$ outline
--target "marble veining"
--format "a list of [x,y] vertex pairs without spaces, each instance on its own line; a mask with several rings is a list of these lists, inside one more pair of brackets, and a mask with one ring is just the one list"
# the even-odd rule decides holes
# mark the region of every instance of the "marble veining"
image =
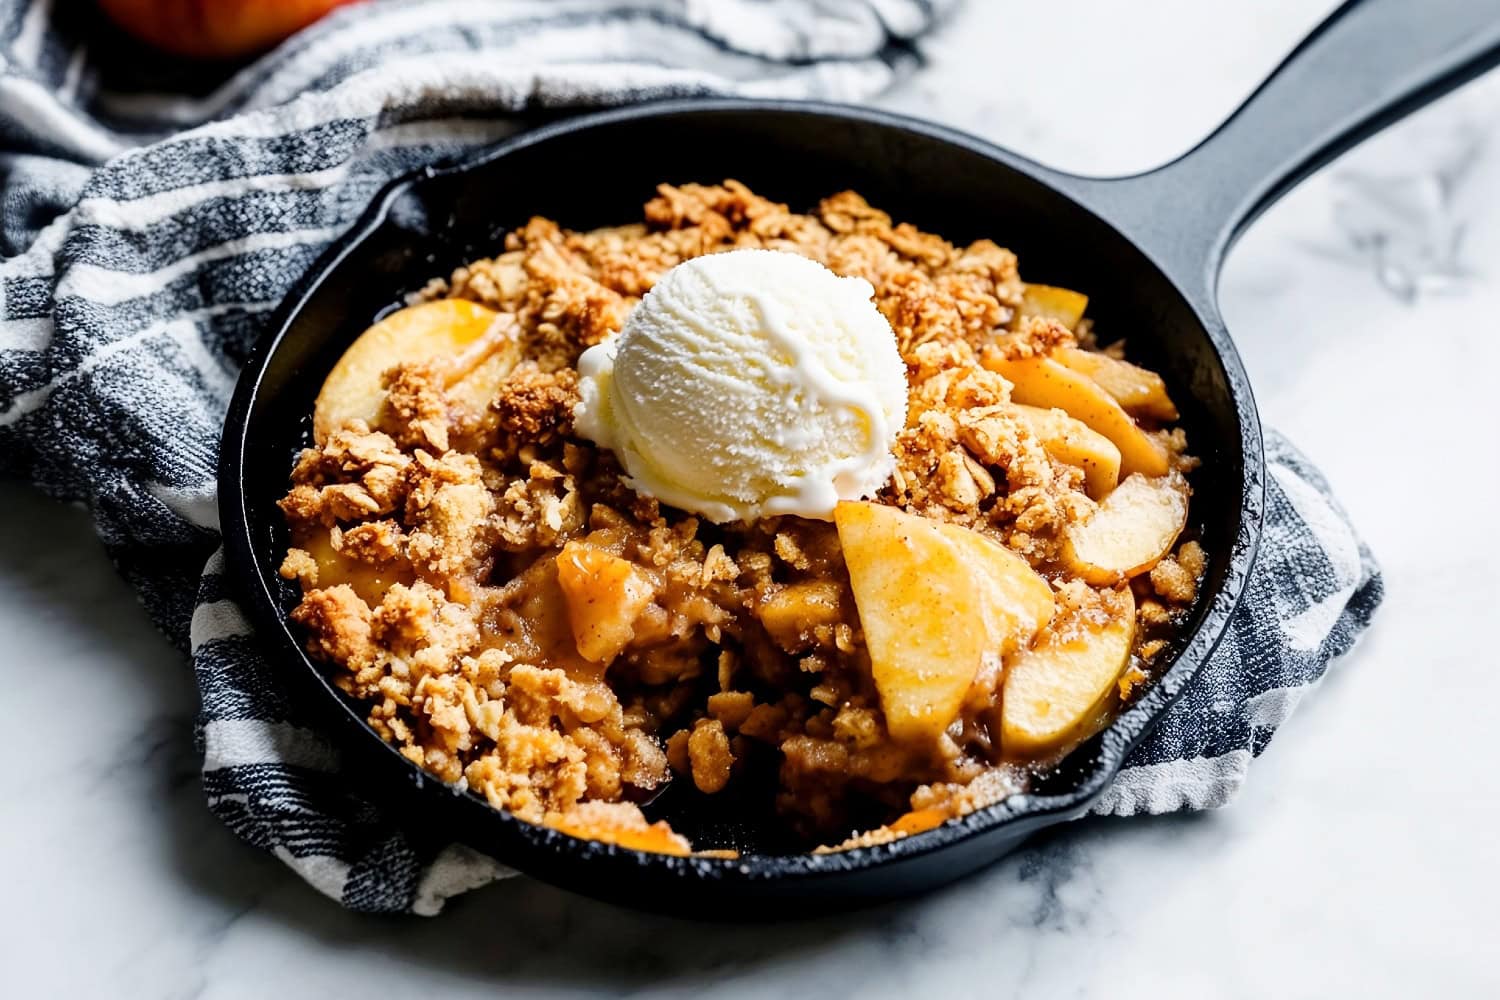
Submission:
[[[1221,287],[1222,310],[1250,369],[1264,415],[1320,463],[1385,567],[1390,596],[1372,632],[1298,707],[1232,806],[1210,815],[1080,820],[973,878],[920,899],[839,917],[748,927],[629,914],[517,878],[459,900],[437,919],[378,920],[347,914],[306,888],[276,860],[235,841],[203,808],[190,732],[194,701],[187,665],[145,621],[75,509],[56,507],[14,485],[0,486],[0,635],[6,636],[7,764],[0,851],[8,861],[0,930],[1,996],[205,998],[683,996],[890,996],[1259,997],[1500,996],[1493,892],[1500,805],[1491,793],[1492,708],[1500,699],[1491,638],[1500,543],[1491,524],[1500,485],[1488,409],[1500,360],[1500,277],[1499,75],[1492,73],[1372,141],[1299,187],[1250,230],[1230,256]],[[1122,5],[1103,0],[1034,6],[973,0],[927,48],[931,66],[881,103],[964,127],[1057,166],[1099,174],[1145,168],[1190,147],[1333,4],[1332,0]]]
[[1352,168],[1336,171],[1333,177],[1333,221],[1341,242],[1326,249],[1333,258],[1370,269],[1385,290],[1406,303],[1425,295],[1458,293],[1479,275],[1477,267],[1466,258],[1465,239],[1468,226],[1464,198],[1474,180],[1474,168],[1485,159],[1486,133],[1473,127],[1455,127],[1447,143],[1421,153],[1422,162],[1409,169],[1392,172]]
[[1029,912],[1021,915],[1023,925],[1038,929],[1061,931],[1086,928],[1100,892],[1097,883],[1093,880],[1088,856],[1067,840],[1046,840],[1021,855],[1015,875],[1021,884],[1035,886],[1038,891],[1037,899]]

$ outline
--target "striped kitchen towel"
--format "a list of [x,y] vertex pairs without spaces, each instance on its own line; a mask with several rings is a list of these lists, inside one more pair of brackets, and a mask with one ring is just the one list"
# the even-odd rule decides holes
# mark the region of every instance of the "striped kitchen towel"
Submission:
[[[915,64],[913,43],[943,14],[940,0],[546,0],[386,0],[347,8],[224,79],[154,60],[146,66],[160,92],[143,92],[141,63],[94,56],[88,20],[43,0],[0,3],[0,468],[61,499],[86,503],[111,556],[162,630],[191,656],[202,697],[199,731],[209,806],[241,837],[275,853],[321,891],[358,910],[435,913],[447,897],[508,873],[501,865],[469,849],[417,842],[342,780],[339,754],[264,662],[226,586],[216,520],[215,461],[221,422],[237,369],[283,293],[390,177],[494,141],[516,128],[519,113],[687,95],[727,93],[860,101]],[[1300,695],[1353,643],[1381,598],[1380,574],[1315,470],[1273,433],[1266,545],[1230,638],[1173,714],[1137,752],[1098,809],[1117,814],[1208,808],[1225,803]]]

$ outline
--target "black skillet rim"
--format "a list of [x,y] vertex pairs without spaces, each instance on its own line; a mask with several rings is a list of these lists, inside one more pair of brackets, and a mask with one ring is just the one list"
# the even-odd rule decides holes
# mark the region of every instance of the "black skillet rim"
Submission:
[[[243,484],[244,455],[249,416],[267,367],[297,313],[345,256],[385,221],[391,204],[407,189],[434,177],[476,169],[515,150],[580,130],[644,118],[717,111],[810,114],[904,130],[995,160],[1013,169],[1022,158],[964,132],[895,113],[828,102],[731,98],[689,98],[653,102],[568,118],[521,133],[445,165],[420,168],[388,182],[357,221],[325,250],[285,297],[246,359],[227,413],[219,463],[218,481],[227,573],[247,608],[261,645],[273,662],[301,663],[304,681],[310,672],[347,738],[361,742],[364,759],[387,761],[382,779],[427,794],[440,793],[491,813],[489,829],[506,834],[496,846],[525,853],[525,858],[494,850],[498,860],[548,880],[578,884],[552,875],[563,862],[640,875],[643,868],[663,877],[724,882],[813,881],[927,855],[1008,825],[1033,830],[1082,815],[1103,793],[1129,753],[1175,703],[1220,643],[1244,592],[1263,530],[1265,465],[1260,422],[1244,368],[1218,317],[1194,308],[1222,364],[1238,418],[1243,454],[1240,523],[1222,585],[1203,610],[1203,618],[1150,689],[1103,731],[1089,777],[1066,795],[1017,795],[936,828],[889,843],[824,854],[754,855],[730,859],[655,854],[579,838],[523,821],[426,774],[375,733],[309,657],[286,623],[267,578],[277,574],[255,555]],[[1038,167],[1033,177],[1049,188],[1047,168]],[[1083,211],[1093,213],[1062,190],[1057,192]],[[453,828],[446,836],[463,841],[465,831]]]

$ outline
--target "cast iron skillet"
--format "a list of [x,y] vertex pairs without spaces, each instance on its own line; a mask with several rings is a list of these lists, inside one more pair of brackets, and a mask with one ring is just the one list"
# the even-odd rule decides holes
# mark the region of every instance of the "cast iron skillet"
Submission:
[[[724,913],[795,901],[799,910],[906,894],[952,880],[1002,856],[1035,831],[1082,814],[1099,796],[1128,753],[1177,698],[1216,647],[1244,590],[1260,534],[1265,470],[1259,422],[1246,375],[1215,307],[1215,283],[1225,249],[1253,218],[1302,177],[1378,128],[1477,74],[1500,55],[1500,0],[1368,0],[1345,6],[1288,58],[1274,76],[1206,143],[1160,170],[1121,180],[1094,180],[1063,174],[947,128],[871,110],[793,102],[714,100],[664,102],[555,122],[443,168],[427,169],[389,184],[353,229],[332,247],[288,298],[243,370],[224,431],[220,476],[221,514],[232,574],[269,654],[342,727],[352,767],[368,790],[420,818],[430,836],[462,840],[525,872],[582,893],[649,908]],[[275,572],[287,542],[275,501],[285,492],[292,455],[308,438],[310,410],[320,381],[352,338],[409,290],[469,259],[495,251],[506,228],[541,213],[577,229],[630,221],[659,181],[717,182],[728,176],[800,209],[837,190],[855,188],[878,207],[958,243],[989,236],[1018,252],[1026,278],[1086,290],[1101,331],[1129,337],[1134,358],[1165,375],[1203,467],[1195,476],[1194,523],[1211,558],[1201,600],[1158,682],[1105,732],[1080,748],[1031,793],[889,845],[825,855],[779,853],[766,799],[754,792],[725,802],[674,789],[650,807],[702,847],[739,847],[740,860],[665,857],[572,838],[519,821],[425,775],[366,728],[361,710],[330,685],[284,620],[298,593]]]

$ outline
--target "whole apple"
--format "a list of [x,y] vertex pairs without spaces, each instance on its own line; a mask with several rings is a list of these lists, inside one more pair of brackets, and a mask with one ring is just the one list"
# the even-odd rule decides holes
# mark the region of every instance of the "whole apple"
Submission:
[[204,59],[230,59],[253,54],[271,47],[337,7],[358,0],[99,0],[99,5],[116,24],[148,44],[179,55]]

